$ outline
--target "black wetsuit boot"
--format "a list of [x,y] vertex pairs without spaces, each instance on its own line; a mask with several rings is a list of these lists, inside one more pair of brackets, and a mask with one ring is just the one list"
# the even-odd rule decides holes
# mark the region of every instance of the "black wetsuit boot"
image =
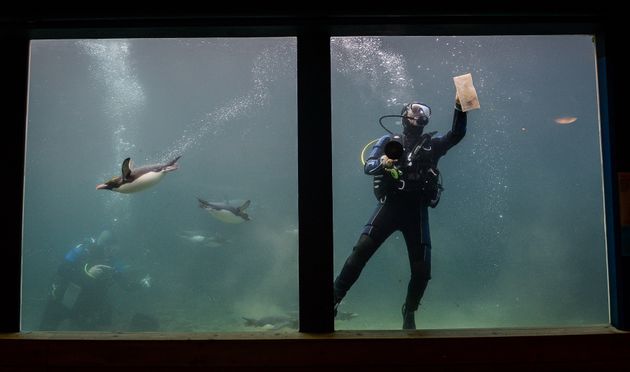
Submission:
[[411,262],[411,278],[408,287],[407,296],[405,302],[402,307],[403,324],[402,328],[405,330],[416,330],[415,318],[414,314],[417,310],[426,288],[430,279],[430,246],[426,245],[423,248],[425,261]]
[[414,311],[410,310],[407,309],[407,304],[405,303],[402,307],[403,324],[402,329],[405,330],[415,330],[416,328]]

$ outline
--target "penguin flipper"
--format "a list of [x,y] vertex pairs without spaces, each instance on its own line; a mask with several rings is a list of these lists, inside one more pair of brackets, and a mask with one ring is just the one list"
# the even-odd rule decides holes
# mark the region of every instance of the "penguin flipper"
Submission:
[[127,158],[123,161],[122,166],[122,177],[123,181],[127,181],[130,177],[131,173],[130,164],[131,159],[129,158]]
[[180,156],[182,155],[178,156],[166,164],[166,166],[172,166],[182,157]]
[[247,208],[249,207],[251,201],[249,200],[245,201],[239,208],[238,206],[238,210],[242,212],[243,211]]

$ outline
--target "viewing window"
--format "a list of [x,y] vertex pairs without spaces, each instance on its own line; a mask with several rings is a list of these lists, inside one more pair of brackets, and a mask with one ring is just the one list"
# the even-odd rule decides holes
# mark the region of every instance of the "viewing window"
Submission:
[[262,38],[93,39],[69,40],[35,40],[31,41],[23,230],[22,330],[206,332],[273,330],[292,332],[298,329],[297,251],[298,247],[297,181],[297,112],[296,37]]
[[[423,133],[437,131],[433,139],[452,130],[456,93],[453,77],[471,73],[481,108],[467,112],[467,134],[441,158],[437,167],[443,189],[438,207],[427,209],[430,222],[430,278],[415,319],[418,329],[439,328],[564,327],[609,323],[607,271],[597,72],[594,37],[590,35],[549,35],[545,36],[513,36],[333,37],[331,45],[334,229],[334,271],[337,278],[363,231],[380,236],[386,228],[373,221],[380,208],[387,208],[393,219],[406,212],[410,203],[393,206],[391,198],[380,204],[373,192],[373,177],[364,173],[364,165],[376,140],[388,133],[378,124],[382,115],[399,115],[406,104],[418,101],[430,106],[431,116]],[[378,248],[339,305],[336,329],[401,329],[401,312],[410,279],[410,266],[404,236],[396,231]],[[383,118],[383,126],[395,133],[403,133],[400,117]],[[414,172],[401,159],[398,163],[403,174]],[[398,224],[412,223],[413,215]],[[401,182],[388,191],[394,193]]]
[[[317,265],[298,254],[298,141],[300,145],[300,171],[312,172],[300,182],[300,198],[321,197],[321,209],[300,206],[303,226],[324,241],[334,235],[334,279],[343,292],[335,320],[337,330],[401,330],[403,304],[421,298],[414,320],[418,329],[560,327],[610,324],[597,66],[594,36],[586,34],[523,36],[337,36],[330,39],[332,124],[333,228],[328,227],[326,188],[318,195],[314,181],[326,180],[328,160],[308,169],[302,165],[321,158],[304,143],[328,150],[328,100],[315,100],[322,87],[309,76],[298,81],[298,37],[70,39],[31,40],[23,205],[21,331],[233,332],[298,330],[298,286],[315,290],[316,305],[330,287],[311,276],[298,284],[298,266],[330,270],[330,243],[317,246],[312,239],[299,247],[319,260]],[[439,137],[444,151],[422,158],[408,156],[414,148],[408,136],[394,172],[364,174],[373,148],[386,133],[403,134],[404,107],[417,101],[429,115],[422,150],[428,154]],[[470,74],[481,106],[463,114],[456,109],[454,77]],[[321,307],[305,315],[312,331],[328,331]],[[326,57],[328,35],[300,39]],[[304,52],[299,65],[328,72],[328,64],[312,62]],[[430,180],[434,207],[427,206],[428,230],[422,213]],[[321,123],[298,133],[298,82],[300,86],[300,122]],[[401,195],[417,195],[417,199],[399,199]],[[410,284],[410,271],[419,279]],[[410,261],[406,239],[412,248]]]

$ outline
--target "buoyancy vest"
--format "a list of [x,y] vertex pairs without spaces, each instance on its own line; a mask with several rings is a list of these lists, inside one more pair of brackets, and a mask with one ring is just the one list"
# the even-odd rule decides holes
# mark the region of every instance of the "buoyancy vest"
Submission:
[[436,207],[438,203],[443,189],[440,172],[437,167],[437,158],[435,153],[432,148],[432,138],[437,132],[424,133],[419,142],[410,149],[405,150],[396,167],[397,172],[390,172],[386,171],[381,174],[374,176],[373,183],[374,192],[375,196],[380,202],[384,202],[388,195],[404,193],[419,193],[422,199],[432,208]]

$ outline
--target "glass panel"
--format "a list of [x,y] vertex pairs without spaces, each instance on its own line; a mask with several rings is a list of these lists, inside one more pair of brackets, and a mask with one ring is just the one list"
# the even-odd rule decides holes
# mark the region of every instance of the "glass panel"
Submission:
[[23,282],[22,329],[27,330],[72,330],[192,332],[211,331],[297,330],[297,117],[296,38],[209,39],[33,40],[31,47],[23,237]]
[[[331,39],[332,74],[335,276],[335,292],[341,299],[336,320],[336,329],[401,329],[403,325],[402,303],[407,303],[407,326],[420,328],[533,327],[573,326],[608,323],[608,301],[595,48],[591,35],[553,36],[421,37],[341,37]],[[379,185],[387,199],[380,204],[373,193],[373,177],[365,174],[359,157],[368,158],[376,140],[388,133],[378,123],[382,115],[400,115],[406,103],[422,101],[432,108],[426,132],[438,131],[421,145],[417,127],[408,129],[403,155],[395,166],[403,172],[398,181],[384,171]],[[467,112],[467,132],[458,144],[462,121],[454,126],[455,88],[453,77],[471,73],[481,107]],[[396,116],[382,119],[384,126],[395,133],[403,133],[402,118]],[[426,208],[440,182],[444,189],[438,206]],[[410,240],[412,265],[407,253],[405,238]],[[408,295],[411,267],[415,275]],[[407,154],[415,148],[419,149],[411,160]],[[431,278],[422,297],[423,287],[429,274]],[[430,218],[430,239],[428,226],[422,226]],[[421,296],[419,311],[413,311]],[[359,239],[363,231],[371,237]],[[385,242],[370,256],[383,238]],[[408,229],[405,237],[399,229]]]

